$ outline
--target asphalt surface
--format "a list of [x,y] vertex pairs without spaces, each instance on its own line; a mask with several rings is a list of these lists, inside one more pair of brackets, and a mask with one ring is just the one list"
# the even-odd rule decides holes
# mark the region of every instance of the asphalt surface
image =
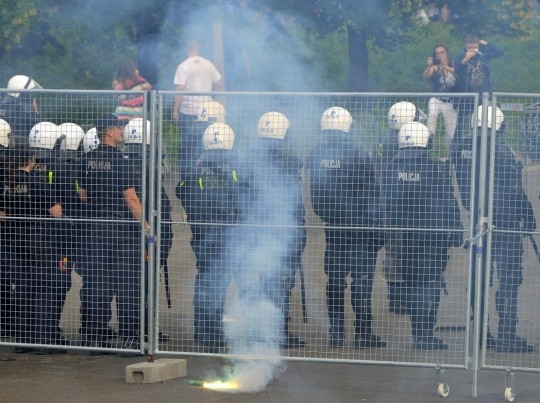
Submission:
[[[144,362],[146,357],[93,356],[77,351],[72,351],[67,354],[38,356],[30,354],[15,354],[12,347],[0,347],[0,402],[149,402],[280,402],[428,402],[440,401],[455,402],[489,402],[504,401],[505,381],[505,371],[480,371],[478,379],[478,397],[472,398],[473,370],[450,369],[444,370],[444,381],[449,387],[449,396],[444,399],[438,395],[438,377],[434,368],[289,361],[284,372],[272,380],[262,391],[255,393],[223,393],[190,385],[189,380],[202,380],[219,372],[229,361],[218,357],[186,356],[180,355],[173,358],[187,359],[187,377],[151,384],[129,384],[125,382],[125,369],[127,365]],[[518,402],[538,402],[540,398],[540,385],[537,373],[515,373],[513,388]]]

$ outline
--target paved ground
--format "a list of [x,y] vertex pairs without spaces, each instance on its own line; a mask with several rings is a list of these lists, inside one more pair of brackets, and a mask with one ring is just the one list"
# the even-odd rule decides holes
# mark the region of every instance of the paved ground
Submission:
[[[288,361],[286,372],[269,383],[263,391],[251,394],[227,394],[190,386],[188,379],[203,379],[213,373],[219,372],[228,362],[220,358],[196,356],[177,356],[187,360],[188,377],[155,384],[125,384],[125,366],[145,361],[145,357],[122,358],[117,356],[101,356],[93,357],[80,352],[72,352],[66,355],[40,356],[14,353],[12,348],[0,347],[0,401],[5,402],[125,402],[304,402],[431,402],[444,400],[438,396],[436,371],[432,368],[304,362]],[[472,398],[473,371],[469,370],[448,370],[444,374],[451,393],[444,401],[451,402],[489,402],[504,401],[505,373],[498,371],[483,371],[479,373],[478,398]],[[540,398],[540,385],[538,374],[516,373],[514,383],[517,402],[538,402]]]

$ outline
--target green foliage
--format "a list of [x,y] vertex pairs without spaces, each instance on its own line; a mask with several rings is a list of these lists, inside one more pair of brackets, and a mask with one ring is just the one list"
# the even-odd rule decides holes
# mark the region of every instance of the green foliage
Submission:
[[527,35],[530,27],[527,23],[532,16],[529,11],[527,0],[462,0],[451,3],[451,10],[461,17],[453,21],[462,32],[474,32],[481,36],[488,36],[497,35],[503,37],[521,37]]
[[516,40],[508,37],[492,38],[505,49],[505,53],[502,57],[492,60],[491,65],[493,69],[495,77],[495,90],[501,92],[519,92],[540,94],[540,83],[538,79],[540,76],[540,49],[538,45],[540,41],[540,22],[534,27],[530,28],[531,35],[527,38]]
[[309,84],[311,91],[330,92],[344,92],[348,90],[346,66],[347,68],[347,43],[346,32],[342,29],[337,31],[323,38],[311,35],[305,37],[305,46],[309,49],[311,49],[310,56],[306,61],[306,65],[313,66],[317,66],[318,72],[318,80]]
[[99,24],[94,23],[97,10],[90,8],[96,4],[87,3],[83,0],[72,0],[55,6],[41,7],[31,20],[32,30],[21,41],[18,47],[3,55],[3,68],[0,78],[5,83],[14,74],[26,74],[34,77],[46,88],[60,88],[111,89],[112,78],[118,62],[128,57],[135,57],[135,47],[128,41],[127,33],[113,18],[102,17]]
[[422,74],[426,66],[426,59],[430,56],[435,45],[442,43],[449,48],[452,56],[458,52],[462,45],[451,25],[439,23],[435,23],[424,26],[420,26],[410,34],[410,42],[402,45],[393,50],[379,49],[372,46],[369,60],[370,86],[371,90],[377,92],[430,92],[422,78]]
[[[423,27],[414,22],[416,11],[427,4],[428,0],[383,0],[359,2],[355,0],[279,0],[238,2],[222,0],[231,14],[248,4],[253,7],[251,18],[259,18],[258,23],[262,29],[270,18],[281,23],[279,37],[269,30],[262,43],[255,35],[252,46],[270,52],[277,48],[288,49],[287,37],[294,40],[291,52],[314,73],[309,77],[303,77],[302,90],[319,91],[346,91],[348,56],[346,26],[353,26],[363,29],[369,39],[369,89],[378,92],[410,92],[428,91],[421,77],[427,57],[436,43],[446,43],[454,55],[462,48],[462,36],[469,30],[475,30],[487,39],[501,44],[507,50],[504,56],[492,61],[497,91],[540,92],[536,78],[540,69],[539,24],[530,21],[525,0],[465,0],[452,3],[452,10],[461,16],[451,24],[433,23]],[[180,44],[183,23],[189,20],[189,11],[199,10],[204,6],[221,4],[208,0],[181,2],[168,9],[169,0],[157,0],[151,3],[141,0],[133,0],[128,7],[113,8],[108,0],[22,0],[14,1],[0,0],[0,53],[3,59],[0,82],[5,83],[14,74],[31,74],[46,88],[89,89],[109,89],[116,66],[125,58],[136,59],[136,39],[148,32],[162,28],[158,48],[160,74],[167,90],[172,88],[171,80],[177,64],[184,56]],[[264,78],[268,70],[261,59],[252,61],[253,70]],[[279,70],[272,65],[273,72],[283,78],[294,78],[294,70],[287,71],[281,62]],[[233,28],[241,33],[245,24],[238,15],[228,17]],[[208,24],[200,29],[209,32]]]
[[[422,78],[422,73],[426,66],[426,59],[431,53],[434,46],[440,43],[444,44],[449,48],[451,56],[455,57],[463,48],[462,35],[451,24],[433,23],[426,26],[421,26],[411,33],[411,41],[394,50],[379,49],[372,46],[369,60],[370,82],[371,90],[377,92],[425,92],[429,91]],[[495,82],[495,90],[501,92],[513,92],[540,93],[540,84],[537,78],[540,73],[540,49],[537,45],[540,40],[540,23],[529,27],[530,36],[525,38],[513,38],[495,35],[483,37],[488,41],[492,41],[505,48],[505,54],[501,57],[490,61]]]
[[0,51],[9,51],[20,45],[26,35],[29,31],[31,22],[37,13],[36,1],[32,0],[0,0]]

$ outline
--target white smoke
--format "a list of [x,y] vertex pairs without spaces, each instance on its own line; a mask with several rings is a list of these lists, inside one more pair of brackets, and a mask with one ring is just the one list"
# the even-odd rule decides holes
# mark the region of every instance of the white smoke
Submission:
[[[281,281],[284,261],[295,239],[294,214],[292,210],[298,201],[298,194],[289,190],[291,177],[266,177],[273,168],[265,167],[268,156],[253,157],[261,144],[252,145],[258,117],[267,111],[267,104],[254,102],[252,98],[228,97],[227,122],[236,132],[235,150],[242,150],[246,158],[244,169],[257,164],[251,185],[256,191],[252,202],[241,210],[248,226],[232,228],[228,235],[228,268],[233,274],[234,285],[229,290],[223,324],[228,353],[234,356],[219,377],[223,382],[235,382],[238,388],[217,389],[229,393],[261,391],[276,377],[283,373],[286,367],[281,355],[284,334],[283,289],[285,282]],[[250,9],[243,3],[232,2],[220,8],[171,9],[162,31],[163,35],[181,22],[182,29],[179,44],[189,38],[197,39],[201,48],[201,55],[213,61],[214,34],[212,30],[217,19],[221,20],[223,32],[226,90],[304,91],[312,82],[319,82],[320,74],[306,61],[311,52],[286,29],[292,19],[272,12],[266,15]],[[159,86],[163,88],[170,86],[176,65],[170,65],[171,72],[161,77],[169,82]],[[187,56],[168,53],[167,57],[169,61],[178,56],[178,63]],[[246,174],[246,170],[239,170],[239,175]],[[279,104],[283,106],[288,102],[283,100]]]
[[246,359],[234,359],[224,370],[224,378],[229,381],[233,381],[238,385],[237,389],[226,390],[231,393],[248,392],[258,392],[264,390],[270,381],[285,371],[286,367],[285,363],[280,356],[280,346],[282,323],[280,310],[271,302],[262,298],[257,301],[250,301],[237,298],[228,309],[224,323],[224,328],[229,349],[229,353],[235,355],[246,356]]
[[[321,87],[321,72],[316,64],[308,62],[316,57],[318,51],[307,45],[304,37],[297,32],[302,23],[301,16],[288,16],[278,11],[272,12],[249,8],[248,4],[237,2],[224,3],[195,8],[190,2],[183,7],[172,1],[168,9],[161,33],[161,45],[160,88],[171,88],[175,69],[179,63],[187,57],[184,48],[185,40],[192,38],[200,43],[201,56],[211,60],[219,68],[218,54],[224,58],[224,69],[225,87],[227,91],[282,91],[286,92],[303,91]],[[222,30],[214,31],[218,23]],[[218,43],[222,43],[224,48],[220,49]]]

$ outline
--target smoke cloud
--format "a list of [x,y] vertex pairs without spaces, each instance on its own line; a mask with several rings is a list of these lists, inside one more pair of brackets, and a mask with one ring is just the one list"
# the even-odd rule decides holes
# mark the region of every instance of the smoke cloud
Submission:
[[229,263],[236,287],[236,291],[226,307],[224,330],[230,354],[248,358],[233,361],[226,370],[226,379],[238,383],[238,389],[228,390],[239,392],[254,392],[263,390],[272,379],[282,373],[286,367],[281,357],[281,347],[284,341],[284,317],[288,315],[288,305],[286,301],[289,291],[283,278],[290,274],[284,264],[295,239],[298,229],[290,224],[295,222],[293,208],[301,202],[300,195],[291,182],[291,178],[272,167],[270,155],[263,151],[262,144],[255,140],[252,155],[256,154],[257,168],[252,171],[250,187],[254,190],[252,199],[244,207],[244,219],[246,226],[234,228],[228,238],[231,242],[228,246],[229,254],[232,258]]
[[[202,56],[211,60],[219,67],[219,61],[213,57],[221,51],[215,45],[217,35],[222,38],[225,83],[227,91],[303,91],[321,87],[321,72],[316,70],[316,65],[308,62],[316,55],[305,43],[299,28],[302,21],[299,17],[270,12],[261,12],[241,2],[231,2],[227,4],[197,8],[192,5],[182,8],[176,4],[170,5],[162,29],[160,39],[166,53],[161,55],[160,60],[169,63],[169,66],[161,65],[161,78],[160,89],[172,88],[172,81],[176,67],[186,56],[183,46],[187,39],[193,38],[199,42]],[[222,27],[221,31],[214,31],[217,23]],[[177,42],[171,42],[171,38],[175,38]]]

